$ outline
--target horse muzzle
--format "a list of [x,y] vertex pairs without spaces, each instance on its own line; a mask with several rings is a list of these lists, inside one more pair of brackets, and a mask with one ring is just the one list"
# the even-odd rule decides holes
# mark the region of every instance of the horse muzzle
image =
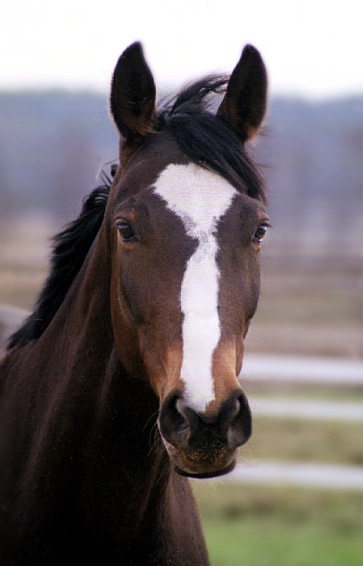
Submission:
[[252,429],[250,408],[246,397],[241,389],[237,389],[210,415],[198,413],[188,405],[180,390],[171,391],[161,405],[159,416],[159,429],[165,445],[176,471],[182,475],[199,478],[215,477],[229,472],[234,468],[238,448],[247,442],[251,435]]

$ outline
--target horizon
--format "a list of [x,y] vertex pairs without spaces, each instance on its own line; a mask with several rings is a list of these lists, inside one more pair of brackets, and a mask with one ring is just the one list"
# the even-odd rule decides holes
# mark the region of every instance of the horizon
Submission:
[[[64,85],[34,86],[29,86],[10,88],[2,88],[0,84],[0,96],[26,96],[57,95],[90,95],[108,99],[109,93],[103,90],[98,90],[89,86],[78,86],[68,87]],[[327,93],[326,96],[316,97],[300,93],[277,92],[268,94],[270,102],[278,100],[295,102],[313,106],[317,106],[325,104],[331,104],[348,101],[363,101],[363,90],[362,92],[332,93]],[[189,84],[187,83],[180,85],[163,85],[157,89],[157,99],[162,98],[166,95],[178,94],[179,90]]]

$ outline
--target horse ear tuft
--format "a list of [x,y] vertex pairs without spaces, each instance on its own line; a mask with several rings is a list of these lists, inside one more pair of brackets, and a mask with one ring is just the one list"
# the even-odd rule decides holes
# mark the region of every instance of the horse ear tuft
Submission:
[[261,56],[257,49],[250,45],[246,45],[239,61],[232,73],[228,84],[227,91],[218,111],[218,115],[227,125],[234,132],[244,141],[251,139],[257,134],[261,126],[266,111],[267,97],[267,74],[265,66]]
[[155,105],[156,91],[153,76],[145,60],[142,47],[139,42],[135,42],[126,49],[119,58],[114,71],[111,88],[110,104],[111,112],[120,133],[131,143],[137,138],[143,137],[153,130],[153,122],[156,114]]

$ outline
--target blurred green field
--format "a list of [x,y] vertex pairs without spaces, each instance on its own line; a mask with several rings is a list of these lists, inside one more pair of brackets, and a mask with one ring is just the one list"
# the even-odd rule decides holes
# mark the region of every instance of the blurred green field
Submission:
[[[260,416],[253,419],[253,434],[248,444],[240,449],[240,459],[245,460],[266,460],[297,461],[311,463],[336,464],[358,466],[363,466],[363,422],[318,422],[313,420],[291,419],[274,419]],[[363,535],[363,507],[362,509],[362,537]]]
[[320,491],[303,489],[292,489],[231,484],[210,485],[193,485],[201,513],[212,566],[363,566],[363,492]]
[[[212,483],[194,484],[194,490],[200,508],[212,566],[363,566],[363,491],[299,488],[227,483],[222,478]],[[318,421],[298,419],[274,419],[260,416],[254,418],[254,433],[247,446],[241,449],[240,461],[267,460],[294,462],[337,464],[355,466],[363,464],[363,423]]]
[[[213,482],[192,483],[201,513],[212,566],[363,566],[363,492],[253,485],[227,483],[222,478]],[[319,422],[308,420],[291,419],[287,420],[259,417],[254,419],[254,433],[247,446],[242,449],[240,459],[248,462],[252,459],[296,462],[341,464],[354,466],[363,464],[363,428],[361,423]]]

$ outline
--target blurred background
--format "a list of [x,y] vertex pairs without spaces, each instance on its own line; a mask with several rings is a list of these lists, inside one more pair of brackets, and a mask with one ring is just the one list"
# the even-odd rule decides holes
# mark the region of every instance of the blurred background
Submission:
[[363,45],[360,2],[351,0],[332,4],[324,0],[232,2],[189,0],[179,3],[141,0],[133,5],[111,0],[91,4],[81,0],[57,2],[15,0],[3,6],[0,39],[2,54],[0,78],[0,332],[8,332],[22,314],[18,309],[31,309],[45,277],[52,235],[79,212],[84,196],[100,183],[100,171],[118,157],[118,138],[108,112],[108,90],[113,68],[121,52],[133,41],[142,40],[161,98],[192,79],[214,72],[231,72],[245,43],[253,43],[262,53],[270,75],[270,106],[263,134],[251,149],[267,181],[272,229],[264,242],[262,290],[259,308],[246,342],[246,361],[241,378],[254,411],[254,433],[234,474],[218,480],[195,484],[213,566],[251,565],[256,566],[354,566],[363,563],[363,79]]

